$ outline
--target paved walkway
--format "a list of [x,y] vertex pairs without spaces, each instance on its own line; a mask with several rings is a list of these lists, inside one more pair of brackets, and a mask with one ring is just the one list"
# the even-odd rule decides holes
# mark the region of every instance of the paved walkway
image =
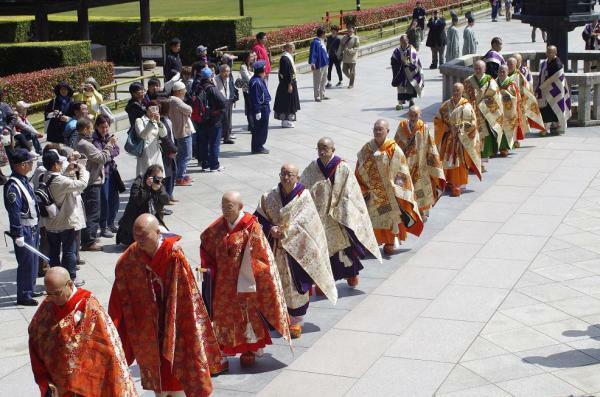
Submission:
[[[429,396],[433,395],[472,396],[558,396],[600,392],[600,373],[595,365],[600,357],[597,322],[600,318],[600,243],[600,213],[596,208],[600,201],[600,133],[590,129],[569,129],[567,137],[531,138],[509,158],[491,160],[483,181],[470,183],[469,192],[458,199],[443,197],[433,210],[421,239],[409,238],[401,253],[380,263],[367,261],[358,289],[352,290],[339,283],[340,299],[334,308],[325,300],[312,301],[302,337],[294,343],[293,352],[277,338],[252,370],[241,370],[236,359],[230,360],[231,372],[214,379],[215,396],[304,396],[308,393],[318,396]],[[389,51],[360,59],[355,90],[335,89],[328,92],[332,99],[319,104],[312,101],[312,76],[302,75],[299,82],[302,105],[297,129],[284,131],[273,120],[268,143],[270,156],[249,155],[249,134],[242,131],[244,116],[236,109],[235,124],[238,128],[238,144],[222,146],[225,173],[201,174],[196,166],[191,168],[196,181],[193,187],[176,189],[180,202],[166,222],[170,228],[183,236],[183,247],[192,262],[198,263],[199,234],[219,213],[220,197],[225,190],[235,189],[242,192],[248,210],[252,212],[261,193],[277,183],[278,166],[287,161],[303,167],[316,157],[316,140],[324,134],[335,138],[338,154],[353,163],[358,150],[369,138],[373,122],[380,117],[388,119],[394,128],[403,112],[394,112],[395,90],[390,86]],[[36,394],[27,352],[27,325],[35,309],[14,306],[15,265],[12,249],[0,249],[0,395],[31,396]],[[85,253],[86,263],[79,273],[93,292],[106,304],[114,276],[114,266],[120,250],[106,239],[104,253]],[[543,49],[543,43],[530,44],[528,27],[517,22],[493,24],[483,20],[476,26],[482,52],[495,33],[504,37],[506,50]],[[436,71],[426,71],[426,95],[419,101],[429,122],[440,103],[441,79]],[[133,179],[134,159],[124,154],[117,161],[125,178]],[[578,33],[573,33],[572,49],[580,48]],[[423,51],[423,65],[430,64],[430,53]],[[7,215],[1,214],[0,223],[6,229]],[[275,80],[271,79],[271,91],[275,92]],[[140,382],[136,366],[132,372]]]

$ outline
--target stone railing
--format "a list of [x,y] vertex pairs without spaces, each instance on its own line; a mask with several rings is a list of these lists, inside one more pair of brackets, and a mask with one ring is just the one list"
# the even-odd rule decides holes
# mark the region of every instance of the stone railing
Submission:
[[[572,93],[573,114],[568,125],[577,126],[591,126],[600,125],[600,72],[590,72],[595,62],[600,69],[600,51],[588,51],[584,52],[570,53],[568,61],[571,71],[565,74]],[[440,71],[443,76],[443,100],[450,98],[453,83],[462,81],[473,73],[472,64],[481,58],[481,55],[467,55],[441,65]],[[531,71],[535,82],[538,77],[540,61],[546,58],[545,53],[532,51],[524,51],[520,53]],[[509,57],[514,53],[508,52],[501,53],[505,58]]]

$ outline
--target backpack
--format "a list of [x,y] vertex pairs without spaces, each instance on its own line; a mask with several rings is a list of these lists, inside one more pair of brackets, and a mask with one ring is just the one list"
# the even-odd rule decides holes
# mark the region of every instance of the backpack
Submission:
[[210,120],[210,115],[208,99],[207,92],[202,87],[198,87],[195,91],[191,98],[192,113],[191,118],[193,122],[200,123],[206,122]]
[[43,181],[44,174],[40,175],[38,187],[34,191],[35,200],[38,204],[40,215],[42,217],[48,218],[52,218],[56,216],[58,212],[58,208],[55,202],[50,193],[49,188],[52,182],[57,175],[51,175],[46,182]]

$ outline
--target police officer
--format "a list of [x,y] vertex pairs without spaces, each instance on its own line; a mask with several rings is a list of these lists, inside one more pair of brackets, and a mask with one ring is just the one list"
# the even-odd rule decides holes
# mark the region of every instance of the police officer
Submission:
[[38,223],[39,211],[35,199],[33,189],[29,183],[27,175],[32,171],[34,157],[28,150],[20,148],[15,150],[12,159],[12,166],[13,172],[4,187],[4,202],[9,217],[10,231],[14,241],[14,249],[17,262],[17,304],[27,306],[37,306],[38,302],[32,298],[41,296],[41,294],[34,291],[38,269],[38,257],[23,246],[25,243],[37,249],[39,241],[39,234]]

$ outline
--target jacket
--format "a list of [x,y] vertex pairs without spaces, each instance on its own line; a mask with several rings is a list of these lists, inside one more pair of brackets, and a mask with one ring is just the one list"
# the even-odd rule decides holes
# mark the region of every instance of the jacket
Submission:
[[338,53],[338,58],[341,58],[343,63],[356,63],[358,55],[358,50],[360,43],[358,36],[354,35],[350,36],[345,35],[341,40],[340,47]]
[[[226,100],[231,103],[235,103],[239,98],[239,94],[235,86],[232,75],[229,76],[226,83],[224,83],[220,75],[216,75],[214,79],[216,87]],[[227,86],[225,90],[225,85]]]
[[339,36],[334,37],[330,35],[327,39],[326,41],[326,45],[328,56],[331,62],[337,62],[339,59],[337,55],[338,50],[340,46],[341,41]]
[[[105,164],[104,171],[105,175],[109,175],[109,173],[112,169],[116,169],[117,167],[116,163],[114,159],[120,154],[120,149],[118,145],[112,147],[110,160]],[[97,149],[103,151],[107,145],[109,135],[106,136],[106,138],[102,138],[95,130],[92,137],[92,142]]]
[[314,65],[317,70],[323,67],[328,66],[329,62],[328,52],[325,43],[321,39],[317,37],[312,41],[309,52],[309,58],[308,62],[310,65]]
[[165,82],[171,80],[176,74],[181,72],[182,68],[182,62],[179,53],[175,53],[169,50],[166,56],[164,67],[163,66],[164,72],[164,78]]
[[265,66],[265,72],[267,76],[270,74],[271,68],[270,59],[267,50],[264,45],[257,43],[252,47],[252,50],[256,52],[257,55],[256,60],[261,60],[265,61],[266,65]]
[[145,115],[147,111],[146,106],[143,102],[138,102],[132,98],[128,102],[125,108],[126,113],[127,113],[130,125],[133,128],[135,125],[135,121],[139,118]]
[[158,123],[151,121],[147,116],[143,116],[135,121],[135,130],[138,136],[139,137],[144,140],[144,149],[141,156],[137,157],[136,175],[140,175],[144,174],[149,166],[157,164],[164,168],[160,145],[160,140],[166,136],[166,129],[162,122]]
[[160,140],[160,145],[161,151],[164,170],[165,178],[174,177],[176,169],[176,162],[174,158],[169,157],[169,154],[177,154],[177,147],[174,140],[172,132],[172,124],[168,117],[161,116],[161,121],[163,124],[166,132],[166,136]]
[[86,168],[90,174],[88,185],[90,186],[103,184],[105,176],[104,171],[105,164],[111,160],[111,154],[113,149],[112,145],[107,144],[103,150],[96,148],[92,142],[92,138],[84,137],[86,136],[79,135],[75,150],[76,150],[87,158]]
[[192,113],[192,107],[188,105],[181,99],[172,95],[170,98],[169,117],[173,126],[173,134],[176,139],[181,139],[191,135],[192,133],[190,117]]
[[422,7],[416,7],[413,11],[412,15],[412,19],[417,21],[417,26],[423,30],[424,30],[425,26],[425,22],[426,10]]
[[119,221],[119,227],[116,238],[117,244],[122,244],[129,245],[134,241],[133,236],[133,225],[138,216],[147,213],[153,214],[157,219],[161,225],[165,226],[163,219],[162,209],[170,200],[169,196],[165,190],[164,186],[158,191],[154,191],[146,185],[142,175],[136,177],[131,187],[129,200],[122,217]]
[[50,194],[59,210],[56,216],[52,218],[45,218],[44,223],[46,230],[52,232],[59,232],[71,229],[80,230],[86,227],[86,223],[85,212],[81,194],[88,184],[90,174],[86,169],[82,169],[78,176],[74,172],[74,175],[70,176],[56,172],[47,172],[43,174],[42,181],[47,181],[51,175],[56,175],[48,188]]
[[249,88],[250,109],[250,114],[254,115],[260,113],[264,115],[270,113],[270,105],[271,97],[269,93],[267,85],[264,79],[258,75],[255,74],[250,81]]
[[445,28],[446,24],[445,19],[440,17],[436,21],[431,17],[427,25],[429,31],[426,42],[426,47],[441,47],[446,45],[446,35]]

